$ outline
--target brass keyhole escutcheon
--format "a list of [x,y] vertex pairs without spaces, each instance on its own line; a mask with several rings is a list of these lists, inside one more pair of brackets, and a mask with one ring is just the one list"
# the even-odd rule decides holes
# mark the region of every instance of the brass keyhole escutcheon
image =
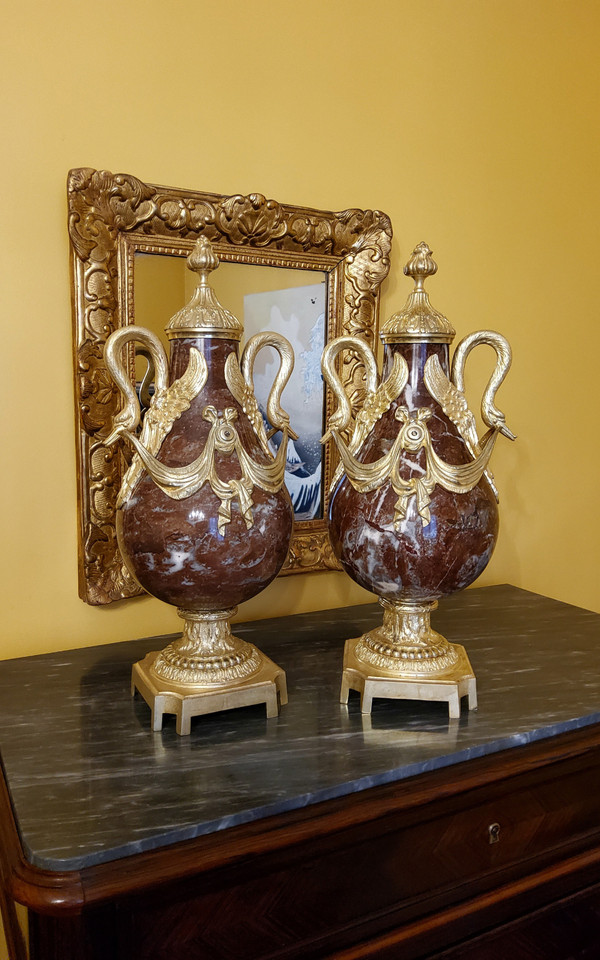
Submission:
[[488,825],[488,832],[489,844],[494,844],[500,841],[500,824],[496,822]]

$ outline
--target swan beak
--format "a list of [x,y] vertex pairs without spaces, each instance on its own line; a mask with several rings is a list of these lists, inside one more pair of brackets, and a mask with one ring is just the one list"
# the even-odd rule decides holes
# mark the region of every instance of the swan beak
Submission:
[[509,439],[513,441],[517,439],[516,435],[512,433],[506,424],[502,424],[499,428],[500,432]]
[[121,435],[123,428],[122,426],[116,426],[113,430],[108,437],[104,442],[104,446],[110,446],[118,440]]

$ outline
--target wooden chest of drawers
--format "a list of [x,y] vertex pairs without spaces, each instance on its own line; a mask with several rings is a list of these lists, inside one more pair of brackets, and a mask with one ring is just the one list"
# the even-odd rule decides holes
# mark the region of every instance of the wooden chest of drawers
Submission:
[[[463,957],[467,943],[494,929],[502,950],[517,949],[524,929],[536,924],[537,911],[542,911],[535,940],[540,952],[520,955],[548,958],[584,957],[600,939],[600,728],[594,727],[424,775],[407,782],[380,787],[126,859],[70,872],[45,872],[29,865],[22,855],[4,789],[2,816],[5,883],[9,895],[29,905],[31,926],[31,955],[49,960],[125,958],[144,960],[258,960],[264,958],[426,957],[458,943]],[[540,937],[565,910],[570,922],[561,922],[542,952]],[[497,952],[474,940],[472,957],[507,956]],[[586,924],[574,922],[581,910]]]
[[[34,865],[25,854],[13,811],[7,772],[1,790],[2,866],[5,923],[12,941],[13,960],[25,956],[11,906],[16,900],[29,910],[30,954],[33,960],[126,960],[279,960],[385,958],[426,958],[578,960],[600,956],[600,725],[590,713],[558,731],[534,731],[528,742],[471,746],[469,758],[448,752],[443,761],[400,780],[396,769],[372,785],[358,779],[342,796],[289,804],[287,808],[198,836],[71,869]],[[393,735],[385,725],[374,738],[363,734],[367,747]],[[342,729],[336,750],[351,750]],[[316,777],[314,755],[306,778]],[[415,725],[405,733],[409,746]],[[327,729],[316,735],[328,739]]]

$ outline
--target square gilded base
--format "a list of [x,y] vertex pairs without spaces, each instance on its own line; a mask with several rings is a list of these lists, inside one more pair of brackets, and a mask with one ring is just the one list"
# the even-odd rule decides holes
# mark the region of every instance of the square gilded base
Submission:
[[449,717],[452,719],[460,717],[461,697],[468,696],[468,708],[472,710],[477,708],[476,680],[464,647],[458,644],[450,644],[459,654],[458,661],[452,668],[433,676],[394,676],[358,659],[355,654],[355,648],[362,638],[353,638],[346,641],[340,698],[340,702],[347,704],[350,689],[360,692],[361,698],[361,712],[366,715],[371,713],[373,698],[403,699],[429,701],[447,701],[449,709]]
[[159,678],[152,669],[155,660],[161,651],[150,652],[143,660],[133,664],[131,683],[132,696],[138,691],[151,709],[151,726],[154,731],[161,731],[164,713],[176,715],[176,732],[180,735],[190,735],[192,717],[261,703],[265,703],[267,718],[276,717],[279,711],[279,705],[287,704],[287,689],[285,672],[262,653],[261,668],[249,677],[226,684],[206,686],[179,683]]

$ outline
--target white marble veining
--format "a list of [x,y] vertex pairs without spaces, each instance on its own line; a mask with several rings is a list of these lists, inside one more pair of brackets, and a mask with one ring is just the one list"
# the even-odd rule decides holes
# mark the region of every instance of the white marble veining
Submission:
[[465,646],[478,679],[479,709],[449,722],[445,704],[375,700],[372,716],[361,716],[354,693],[347,708],[338,702],[344,640],[366,631],[382,619],[377,604],[234,626],[236,634],[254,642],[287,671],[289,702],[277,717],[267,721],[263,705],[194,719],[190,737],[177,737],[173,718],[156,734],[149,729],[149,711],[143,700],[129,698],[130,665],[148,651],[164,647],[166,639],[146,639],[0,663],[1,755],[26,855],[34,864],[51,870],[72,869],[107,861],[303,806],[402,779],[600,721],[600,616],[508,586],[474,589],[441,602],[433,620],[434,627]]

